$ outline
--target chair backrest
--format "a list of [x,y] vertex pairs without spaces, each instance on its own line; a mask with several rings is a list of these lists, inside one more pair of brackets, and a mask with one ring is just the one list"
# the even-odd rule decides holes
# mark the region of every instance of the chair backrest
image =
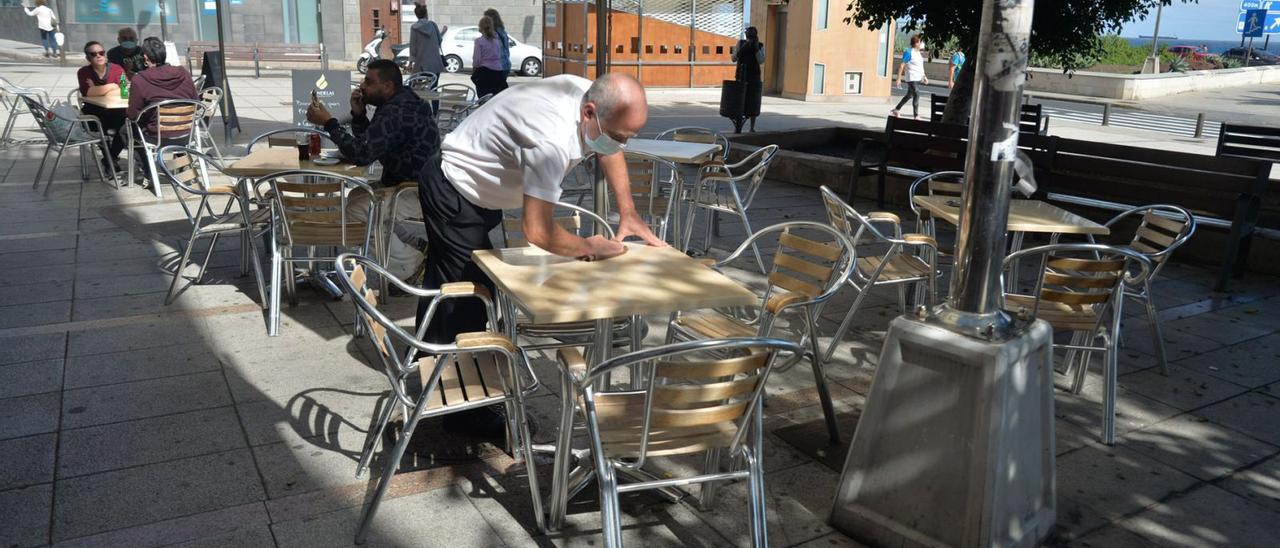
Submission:
[[66,141],[66,137],[71,133],[66,130],[60,130],[54,127],[58,120],[65,122],[42,103],[40,97],[32,94],[22,93],[18,97],[32,115],[38,127],[48,140],[50,144],[60,144]]
[[1280,129],[1273,126],[1252,126],[1222,123],[1216,150],[1216,156],[1236,157],[1267,161],[1274,163],[1280,163]]
[[[1047,302],[1075,309],[1084,310],[1091,307],[1099,310],[1121,299],[1124,283],[1139,283],[1147,278],[1151,271],[1151,262],[1143,255],[1125,248],[1094,244],[1052,244],[1023,250],[1010,254],[1003,263],[1006,268],[1016,264],[1019,259],[1031,256],[1041,256],[1041,274],[1037,279],[1032,295],[1036,299],[1031,315],[1037,316],[1042,303]],[[1137,263],[1141,271],[1135,275],[1129,271],[1129,265]]]
[[[267,175],[258,181],[268,181],[272,190],[271,198],[274,210],[283,225],[282,242],[292,246],[338,246],[342,247],[363,246],[370,242],[374,220],[375,201],[372,189],[363,181],[326,172],[307,170],[292,170]],[[362,194],[368,202],[355,202],[367,207],[366,213],[361,220],[352,219],[349,204]]]
[[[591,228],[600,228],[609,238],[613,238],[613,231],[605,220],[587,209],[571,204],[561,202],[554,205],[558,211],[553,218],[555,223],[566,230],[576,235],[580,235],[584,226],[583,219],[585,218],[595,225]],[[502,224],[503,231],[504,247],[509,248],[525,247],[530,245],[523,230],[523,218],[504,218]],[[567,215],[563,214],[564,210],[568,211]]]
[[[749,207],[757,191],[765,179],[768,170],[779,149],[779,145],[767,145],[753,152],[742,160],[752,166],[746,172],[733,178],[740,180],[744,180],[747,185],[745,191],[741,190],[743,205]],[[751,165],[752,160],[756,163]]]
[[1195,218],[1190,212],[1179,206],[1164,204],[1152,204],[1131,209],[1120,214],[1108,221],[1106,226],[1111,227],[1122,219],[1139,214],[1143,215],[1128,247],[1148,256],[1154,265],[1152,275],[1157,274],[1174,250],[1181,246],[1192,237],[1196,228]]
[[776,234],[778,248],[773,258],[773,264],[767,276],[768,286],[763,298],[764,309],[776,314],[784,302],[823,302],[838,291],[852,273],[854,265],[852,261],[853,246],[851,240],[840,230],[828,224],[806,221],[790,221],[761,229],[749,237],[732,253],[718,264],[726,264],[734,260],[760,240]]
[[465,84],[459,83],[449,83],[438,86],[437,90],[442,97],[442,100],[453,100],[470,102],[476,100],[476,93],[475,89]]
[[149,105],[139,113],[138,120],[145,120],[154,115],[156,122],[156,140],[191,140],[195,133],[198,121],[206,116],[206,105],[201,101],[185,99],[168,99]]
[[413,90],[421,90],[430,89],[438,80],[438,74],[428,71],[424,71],[413,74],[404,80],[404,85]]
[[[594,367],[579,385],[597,436],[592,436],[600,443],[595,449],[610,457],[636,459],[627,466],[639,468],[648,456],[670,456],[723,448],[734,451],[747,440],[747,429],[761,427],[762,395],[778,354],[783,351],[799,354],[803,352],[797,343],[776,339],[754,338],[700,340],[675,344],[635,352],[609,360]],[[597,389],[591,385],[601,376],[621,367],[646,372],[641,390],[624,387]]]
[[[625,152],[628,177],[631,187],[631,196],[637,212],[659,238],[665,239],[671,212],[670,204],[671,197],[679,186],[679,168],[673,163],[660,157],[640,152]],[[616,197],[609,194],[609,212],[617,211]]]
[[[222,166],[214,159],[195,149],[177,145],[163,146],[156,155],[160,159],[159,166],[167,178],[176,189],[191,193],[209,192],[226,188],[226,185],[218,186],[212,185],[208,179],[206,167],[212,165],[217,172],[222,172]],[[181,196],[182,192],[177,193]]]
[[729,155],[730,143],[727,137],[721,133],[704,127],[684,126],[670,129],[662,132],[657,136],[657,140],[671,140],[681,142],[687,142],[711,144],[716,144],[720,146],[720,151],[712,155],[722,160],[727,160]]
[[223,95],[223,91],[220,87],[212,86],[200,90],[200,100],[205,106],[205,111],[204,120],[207,121],[213,118],[216,114],[221,105]]
[[296,126],[267,131],[252,138],[246,146],[246,154],[252,152],[253,148],[261,143],[265,142],[268,147],[295,147],[300,134],[307,135],[316,134],[321,136],[322,140],[330,142],[327,132],[310,127]]

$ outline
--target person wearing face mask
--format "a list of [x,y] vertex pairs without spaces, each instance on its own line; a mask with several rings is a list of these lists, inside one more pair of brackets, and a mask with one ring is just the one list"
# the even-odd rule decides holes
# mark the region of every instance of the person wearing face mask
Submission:
[[[382,59],[370,62],[366,75],[359,88],[352,92],[350,102],[352,118],[349,131],[319,102],[312,102],[307,111],[307,120],[323,127],[346,160],[357,165],[367,165],[377,161],[383,166],[381,181],[373,184],[374,188],[393,188],[404,182],[418,182],[421,167],[439,162],[440,141],[437,126],[430,105],[403,84],[402,72],[393,60]],[[425,235],[419,223],[396,223],[386,268],[402,279],[412,277],[422,263],[422,250],[426,245]],[[407,200],[397,203],[397,218],[418,218],[421,214],[416,203]],[[362,221],[368,206],[361,201],[352,201],[348,208],[352,219]],[[371,120],[368,116],[367,109],[370,105],[376,109]]]
[[118,31],[117,39],[118,45],[109,49],[106,55],[109,62],[114,65],[122,66],[127,77],[131,79],[138,72],[146,68],[145,57],[141,47],[138,43],[137,33],[132,28],[124,27]]
[[[633,77],[613,72],[592,82],[578,76],[560,75],[525,84],[494,97],[443,139],[440,161],[424,170],[419,187],[430,247],[426,262],[425,287],[433,289],[450,282],[471,281],[492,288],[492,284],[472,260],[472,251],[493,248],[488,233],[500,224],[504,210],[523,210],[522,230],[530,243],[553,254],[588,260],[601,260],[624,253],[623,238],[637,237],[652,246],[665,246],[634,210],[623,150],[625,142],[645,126],[648,109],[644,89]],[[613,241],[598,235],[584,239],[565,230],[553,221],[554,204],[561,198],[561,181],[587,154],[594,152],[617,204],[620,222]],[[439,343],[452,342],[458,333],[485,330],[486,318],[483,306],[471,299],[441,301],[424,340]],[[420,300],[418,318],[421,323],[428,300]]]

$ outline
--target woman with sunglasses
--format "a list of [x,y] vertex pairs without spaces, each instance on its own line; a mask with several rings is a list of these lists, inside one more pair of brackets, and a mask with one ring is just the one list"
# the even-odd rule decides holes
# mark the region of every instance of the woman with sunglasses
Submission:
[[[107,61],[106,50],[100,42],[90,40],[83,48],[88,64],[77,71],[77,79],[81,96],[85,97],[104,96],[111,94],[121,94],[120,82],[125,79],[124,67]],[[122,130],[125,120],[126,111],[122,109],[107,109],[96,105],[84,104],[81,109],[84,114],[98,117],[101,121],[104,129],[110,136],[109,144],[110,152],[109,159],[111,166],[104,160],[104,172],[115,173],[120,169],[116,166],[116,160],[126,144]]]

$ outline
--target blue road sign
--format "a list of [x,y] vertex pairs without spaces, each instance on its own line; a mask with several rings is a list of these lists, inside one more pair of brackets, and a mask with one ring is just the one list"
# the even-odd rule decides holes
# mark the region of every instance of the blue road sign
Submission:
[[1237,32],[1247,37],[1260,37],[1266,34],[1280,34],[1280,1],[1261,1],[1253,0],[1254,4],[1266,5],[1275,8],[1274,10],[1252,9],[1242,11],[1237,22]]

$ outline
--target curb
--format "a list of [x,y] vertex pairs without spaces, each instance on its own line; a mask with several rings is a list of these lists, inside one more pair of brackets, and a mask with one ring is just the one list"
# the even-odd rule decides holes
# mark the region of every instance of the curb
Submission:
[[56,65],[57,61],[46,58],[39,54],[33,54],[17,50],[0,48],[0,59],[21,62],[48,64],[52,63]]

